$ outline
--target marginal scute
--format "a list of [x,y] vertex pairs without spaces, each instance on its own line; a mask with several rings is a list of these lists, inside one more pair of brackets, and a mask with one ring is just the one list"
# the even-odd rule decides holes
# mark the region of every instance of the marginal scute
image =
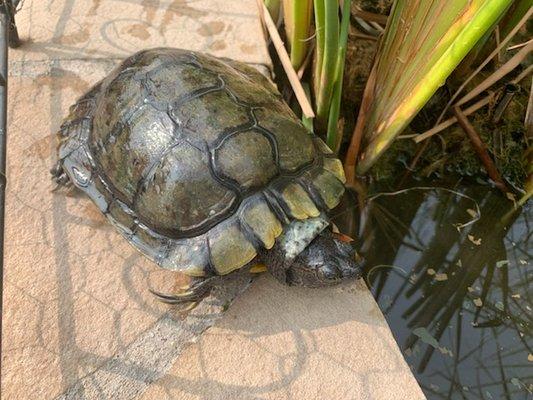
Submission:
[[246,238],[245,234],[241,231],[239,221],[235,218],[231,218],[230,220],[222,222],[208,233],[209,237],[209,244],[211,263],[218,275],[225,275],[244,266],[252,260],[257,254],[256,250],[251,242]]
[[323,160],[323,168],[330,172],[338,179],[343,183],[347,182],[346,181],[346,178],[344,173],[344,169],[341,161],[337,158],[325,157]]
[[154,260],[157,261],[166,251],[168,239],[162,236],[150,231],[148,227],[147,227],[142,224],[138,224],[134,232],[130,237],[131,242],[142,252],[147,255]]
[[118,200],[114,200],[114,201],[110,203],[107,211],[114,224],[118,226],[119,229],[124,230],[124,232],[129,234],[133,231],[131,230],[134,226],[135,217],[127,208],[127,207]]
[[289,117],[272,110],[273,109],[259,108],[254,111],[259,125],[275,136],[278,146],[280,167],[286,171],[293,172],[297,170],[301,167],[312,162],[315,156],[315,150],[311,136],[305,127],[293,116]]
[[185,231],[193,229],[226,212],[236,199],[235,193],[219,184],[211,175],[207,154],[183,141],[168,150],[155,170],[153,176],[148,177],[146,186],[142,188],[136,202],[136,212],[142,217],[143,221],[160,232],[171,231]]
[[315,237],[329,225],[327,218],[320,216],[315,218],[311,218],[304,221],[293,221],[286,227],[283,233],[278,239],[279,245],[283,252],[287,260],[292,260],[304,250]]
[[281,198],[283,202],[287,207],[290,215],[294,218],[299,220],[306,219],[310,217],[317,217],[320,213],[316,206],[307,193],[298,183],[290,183],[285,186],[281,192]]
[[333,154],[333,152],[329,147],[323,140],[318,137],[314,137],[313,139],[317,148],[321,153],[326,154]]
[[[113,200],[110,194],[109,188],[104,184],[100,177],[96,176],[92,181],[90,188],[86,188],[86,192],[100,210],[102,213],[107,213],[109,206],[109,202]],[[64,162],[65,166],[69,159],[67,157]]]
[[202,236],[195,238],[176,240],[178,241],[172,241],[165,256],[161,259],[160,263],[161,267],[170,270],[183,272],[191,276],[205,276],[205,266],[208,265],[209,260],[206,242],[204,236]]
[[263,244],[266,249],[269,249],[273,247],[276,238],[280,235],[283,230],[282,224],[271,210],[265,200],[261,198],[257,200],[249,201],[243,208],[241,215],[241,219],[242,223],[247,225],[251,229],[253,233]]
[[313,188],[317,191],[328,209],[332,209],[338,205],[345,190],[344,184],[335,177],[335,176],[325,169],[317,169],[306,172],[303,176],[304,180],[311,184]]
[[243,187],[247,189],[252,188],[259,188],[267,184],[277,173],[277,166],[274,158],[272,146],[267,138],[262,134],[256,131],[251,130],[247,130],[227,137],[215,152],[216,168],[224,175],[237,182]]

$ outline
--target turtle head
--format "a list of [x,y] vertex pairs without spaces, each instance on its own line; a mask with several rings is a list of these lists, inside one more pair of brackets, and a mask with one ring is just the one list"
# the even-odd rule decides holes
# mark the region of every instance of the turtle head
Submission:
[[347,242],[344,236],[325,230],[318,235],[295,259],[286,272],[286,284],[310,287],[330,286],[347,279],[354,279],[360,277],[362,273],[363,261],[349,242]]

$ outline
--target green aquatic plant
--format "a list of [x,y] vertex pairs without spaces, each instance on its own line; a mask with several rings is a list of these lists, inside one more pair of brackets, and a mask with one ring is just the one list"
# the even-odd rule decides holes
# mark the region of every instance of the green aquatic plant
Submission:
[[[398,0],[393,7],[375,65],[375,83],[367,90],[368,116],[364,119],[359,118],[359,133],[366,142],[356,171],[361,174],[365,174],[408,124],[474,46],[495,24],[511,4],[512,0],[459,0],[446,2],[434,0],[424,0],[416,1]],[[355,160],[347,160],[346,165],[355,165]]]
[[290,53],[290,57],[293,68],[297,70],[303,63],[308,51],[311,33],[311,25],[313,13],[313,4],[312,0],[283,0],[284,22],[285,30],[289,46]]
[[265,5],[274,21],[278,21],[279,17],[280,10],[281,4],[281,0],[264,0]]
[[339,47],[336,56],[336,60],[334,76],[334,81],[332,94],[328,116],[327,135],[327,143],[331,149],[338,153],[342,139],[342,131],[339,132],[338,127],[341,103],[344,72],[350,20],[350,1],[345,0],[343,4],[339,38]]

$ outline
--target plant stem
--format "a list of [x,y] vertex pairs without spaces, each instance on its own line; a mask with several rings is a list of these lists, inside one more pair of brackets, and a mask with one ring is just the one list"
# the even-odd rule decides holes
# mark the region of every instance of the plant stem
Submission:
[[307,98],[296,73],[293,68],[283,42],[280,37],[277,29],[266,7],[262,3],[260,13],[261,18],[264,23],[271,38],[275,49],[278,55],[289,80],[289,81],[304,115],[311,118],[314,117],[314,112]]
[[343,4],[339,48],[337,56],[337,61],[335,70],[335,80],[331,104],[328,117],[327,136],[327,145],[337,154],[342,140],[342,132],[338,132],[338,123],[340,112],[345,61],[347,46],[350,18],[350,0],[344,0]]
[[325,130],[330,107],[335,77],[339,39],[338,0],[324,0],[324,47],[319,85],[319,90],[315,93],[316,103],[317,124],[320,130]]
[[280,6],[281,0],[264,0],[265,5],[267,8],[274,22],[278,22],[279,16]]
[[285,29],[290,48],[290,56],[293,67],[297,70],[303,62],[307,53],[308,43],[309,38],[313,5],[312,0],[283,0]]
[[[311,132],[314,132],[313,122],[313,118],[312,117],[308,117],[303,114],[302,113],[302,117],[301,117],[303,125]],[[302,82],[302,87],[304,91],[307,98],[308,99],[310,99],[310,94],[311,96],[309,84],[306,82]]]
[[499,80],[509,73],[521,63],[529,54],[533,49],[533,42],[525,46],[517,53],[505,64],[499,68],[482,82],[478,85],[466,95],[457,102],[456,105],[462,105],[475,97],[482,92],[487,89]]
[[325,40],[324,35],[325,13],[324,4],[324,0],[314,0],[315,28],[316,41],[315,52],[315,66],[313,76],[313,91],[316,95],[320,90],[320,79],[322,71],[322,67],[324,50],[324,44]]
[[471,142],[473,147],[484,166],[490,178],[494,181],[496,186],[505,193],[505,192],[509,192],[499,173],[495,165],[487,151],[486,146],[481,139],[474,128],[470,123],[459,107],[455,106],[453,110],[459,124],[467,135]]

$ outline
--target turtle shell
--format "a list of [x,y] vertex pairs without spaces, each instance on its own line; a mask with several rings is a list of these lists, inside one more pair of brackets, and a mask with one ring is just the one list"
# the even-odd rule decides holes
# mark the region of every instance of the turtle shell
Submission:
[[163,267],[197,276],[228,273],[249,263],[262,247],[269,250],[290,221],[316,217],[337,205],[344,190],[344,176],[341,163],[321,140],[306,130],[282,99],[270,81],[255,69],[242,63],[178,49],[160,48],[140,52],[130,57],[75,104],[60,131],[59,157],[65,170],[75,185],[85,191],[120,232],[139,250]]

